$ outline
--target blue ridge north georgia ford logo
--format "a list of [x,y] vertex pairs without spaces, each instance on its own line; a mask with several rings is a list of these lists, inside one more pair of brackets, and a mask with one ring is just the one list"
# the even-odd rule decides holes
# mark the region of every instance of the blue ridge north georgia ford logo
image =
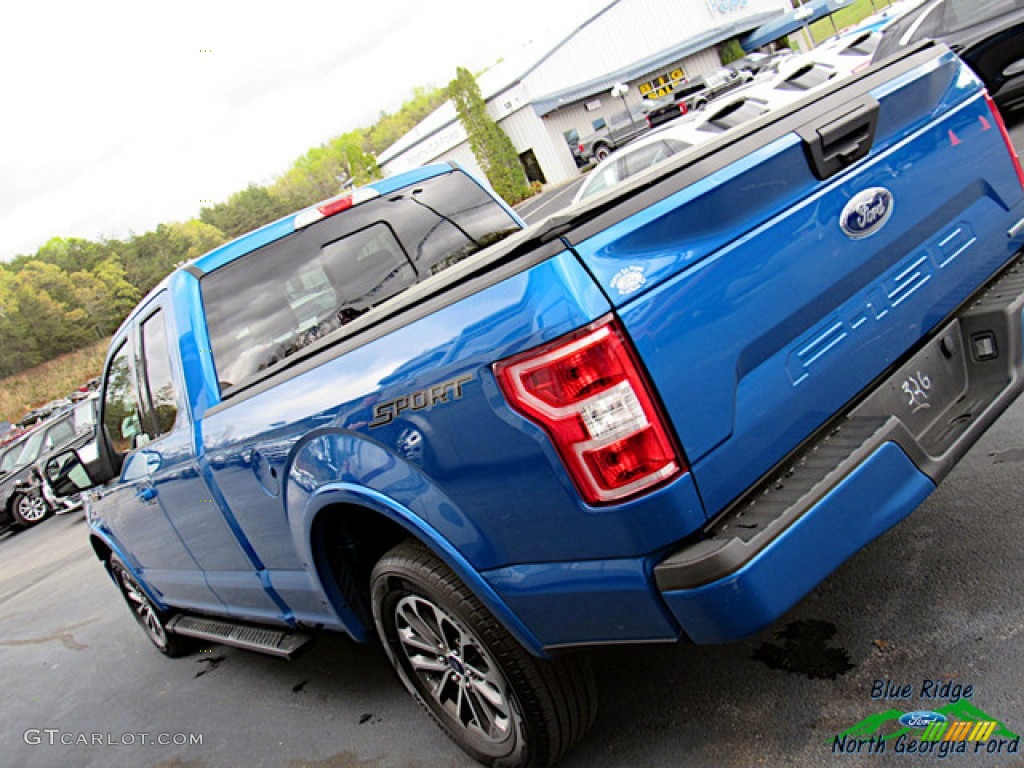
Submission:
[[879,186],[862,191],[852,198],[843,209],[840,218],[840,225],[844,233],[852,239],[862,239],[873,235],[885,225],[892,214],[894,205],[892,192]]

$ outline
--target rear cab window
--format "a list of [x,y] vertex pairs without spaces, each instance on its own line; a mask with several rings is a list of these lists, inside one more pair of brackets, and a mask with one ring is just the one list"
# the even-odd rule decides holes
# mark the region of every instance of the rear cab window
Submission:
[[238,388],[261,378],[277,365],[421,281],[444,270],[520,229],[516,220],[473,180],[459,171],[435,177],[348,209],[245,255],[203,276],[200,284],[215,365],[222,395],[227,397]]

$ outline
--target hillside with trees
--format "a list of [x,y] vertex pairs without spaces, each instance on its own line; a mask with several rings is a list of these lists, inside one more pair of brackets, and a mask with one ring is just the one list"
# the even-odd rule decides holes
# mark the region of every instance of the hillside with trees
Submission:
[[251,185],[219,203],[201,209],[198,217],[184,222],[163,223],[150,231],[121,240],[109,239],[53,238],[33,253],[0,265],[0,377],[10,376],[71,351],[82,349],[110,336],[135,304],[180,263],[186,262],[242,234],[337,193],[342,184],[362,185],[381,176],[374,157],[441,105],[447,97],[444,89],[418,88],[396,113],[382,113],[373,126],[347,132],[301,155],[287,171],[267,186]]

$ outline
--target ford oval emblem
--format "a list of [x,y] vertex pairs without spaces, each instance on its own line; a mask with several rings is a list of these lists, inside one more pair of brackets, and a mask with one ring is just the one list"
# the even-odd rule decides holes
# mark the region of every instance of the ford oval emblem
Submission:
[[884,188],[876,187],[862,191],[851,199],[843,209],[840,218],[840,224],[843,231],[847,236],[853,239],[863,239],[879,231],[887,222],[892,214],[894,205],[892,193]]
[[914,711],[905,714],[898,719],[902,725],[913,728],[925,728],[930,724],[934,722],[947,722],[946,716],[937,712],[931,711]]

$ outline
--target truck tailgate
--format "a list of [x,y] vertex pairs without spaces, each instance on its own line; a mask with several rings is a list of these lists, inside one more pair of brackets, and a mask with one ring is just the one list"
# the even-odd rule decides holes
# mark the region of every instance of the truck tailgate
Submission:
[[[821,98],[762,119],[713,146],[634,183],[627,191],[635,203],[619,198],[602,211],[600,204],[564,228],[564,235],[616,305],[681,440],[709,516],[721,511],[915,348],[1015,253],[1007,232],[1022,216],[1022,189],[999,129],[976,78],[947,49],[933,46],[834,87]],[[829,169],[813,160],[815,145],[830,145],[868,154],[845,168]],[[939,368],[909,379],[907,396],[925,404],[930,390],[940,391]]]

